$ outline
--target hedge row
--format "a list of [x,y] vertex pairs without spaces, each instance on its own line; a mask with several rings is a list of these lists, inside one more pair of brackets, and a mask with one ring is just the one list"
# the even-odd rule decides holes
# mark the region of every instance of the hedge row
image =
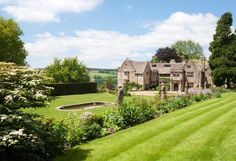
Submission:
[[47,86],[55,88],[54,89],[52,93],[53,96],[67,95],[76,94],[94,93],[98,92],[97,91],[97,83],[91,82],[88,82],[84,83],[58,83],[46,84]]

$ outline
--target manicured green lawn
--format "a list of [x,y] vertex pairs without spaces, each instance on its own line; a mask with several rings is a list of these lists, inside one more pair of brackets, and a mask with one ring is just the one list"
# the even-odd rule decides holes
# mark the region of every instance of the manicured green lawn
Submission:
[[200,103],[196,103],[186,108],[170,113],[148,122],[103,138],[98,139],[75,147],[64,154],[55,159],[55,161],[79,161],[83,160],[90,161],[150,161],[158,160],[165,161],[236,161],[236,93],[225,93],[222,98],[212,99],[207,100]]
[[[67,119],[69,114],[69,111],[66,111],[56,110],[56,107],[64,105],[69,105],[73,104],[82,103],[93,101],[102,101],[115,102],[116,96],[114,95],[109,94],[105,93],[99,93],[97,94],[83,94],[75,95],[61,96],[55,97],[55,98],[47,107],[34,109],[33,108],[27,109],[24,110],[27,112],[34,113],[42,115],[46,117],[47,118],[51,118],[57,120]],[[105,112],[107,110],[113,107],[102,107],[98,108],[85,110],[76,110],[72,112],[78,113],[77,114],[78,116],[84,112],[89,111],[90,111],[97,114]]]
[[[57,120],[57,121],[64,120],[68,119],[69,113],[71,112],[67,111],[56,110],[56,107],[64,105],[68,105],[82,103],[94,101],[101,101],[114,102],[115,104],[116,96],[117,95],[114,95],[106,93],[96,93],[94,94],[82,94],[76,95],[60,96],[56,97],[47,107],[34,109],[35,108],[24,109],[24,111],[41,115],[47,118],[51,118]],[[79,121],[79,116],[83,113],[87,111],[89,111],[95,114],[101,114],[105,112],[110,108],[114,108],[116,106],[110,106],[108,107],[101,107],[92,109],[84,110],[78,110],[72,111],[77,114],[77,117]],[[125,97],[125,101],[128,101],[132,99],[132,97]],[[148,97],[146,98],[150,98],[152,97]]]

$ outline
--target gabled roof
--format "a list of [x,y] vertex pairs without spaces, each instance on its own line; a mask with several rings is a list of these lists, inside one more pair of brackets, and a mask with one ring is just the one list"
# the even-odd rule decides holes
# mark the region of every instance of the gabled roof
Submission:
[[120,70],[126,70],[125,68],[125,64],[130,64],[130,65],[135,72],[139,74],[143,74],[147,65],[150,63],[146,62],[141,62],[133,61],[128,59],[127,58],[119,69]]
[[145,69],[148,64],[148,62],[136,62],[132,61],[132,63],[136,71],[136,73],[144,73]]

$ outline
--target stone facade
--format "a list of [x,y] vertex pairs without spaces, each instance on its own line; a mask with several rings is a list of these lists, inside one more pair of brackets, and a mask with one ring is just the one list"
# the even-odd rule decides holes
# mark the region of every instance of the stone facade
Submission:
[[134,82],[143,86],[143,89],[147,89],[152,86],[156,86],[160,83],[164,81],[169,80],[170,86],[170,91],[184,91],[186,83],[190,88],[196,88],[200,87],[204,88],[208,88],[212,86],[212,80],[210,75],[211,71],[207,62],[199,61],[195,61],[191,60],[186,62],[176,63],[173,59],[168,63],[162,63],[140,62],[134,61],[127,59],[122,63],[121,68],[118,68],[118,86],[123,86],[128,83]]

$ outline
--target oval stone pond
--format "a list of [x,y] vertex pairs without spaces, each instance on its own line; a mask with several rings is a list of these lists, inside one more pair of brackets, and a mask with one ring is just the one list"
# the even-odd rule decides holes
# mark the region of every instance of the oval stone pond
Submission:
[[93,101],[95,102],[79,103],[81,104],[66,105],[57,107],[56,109],[60,110],[69,111],[74,110],[89,109],[97,108],[102,107],[114,105],[115,104],[111,102]]

